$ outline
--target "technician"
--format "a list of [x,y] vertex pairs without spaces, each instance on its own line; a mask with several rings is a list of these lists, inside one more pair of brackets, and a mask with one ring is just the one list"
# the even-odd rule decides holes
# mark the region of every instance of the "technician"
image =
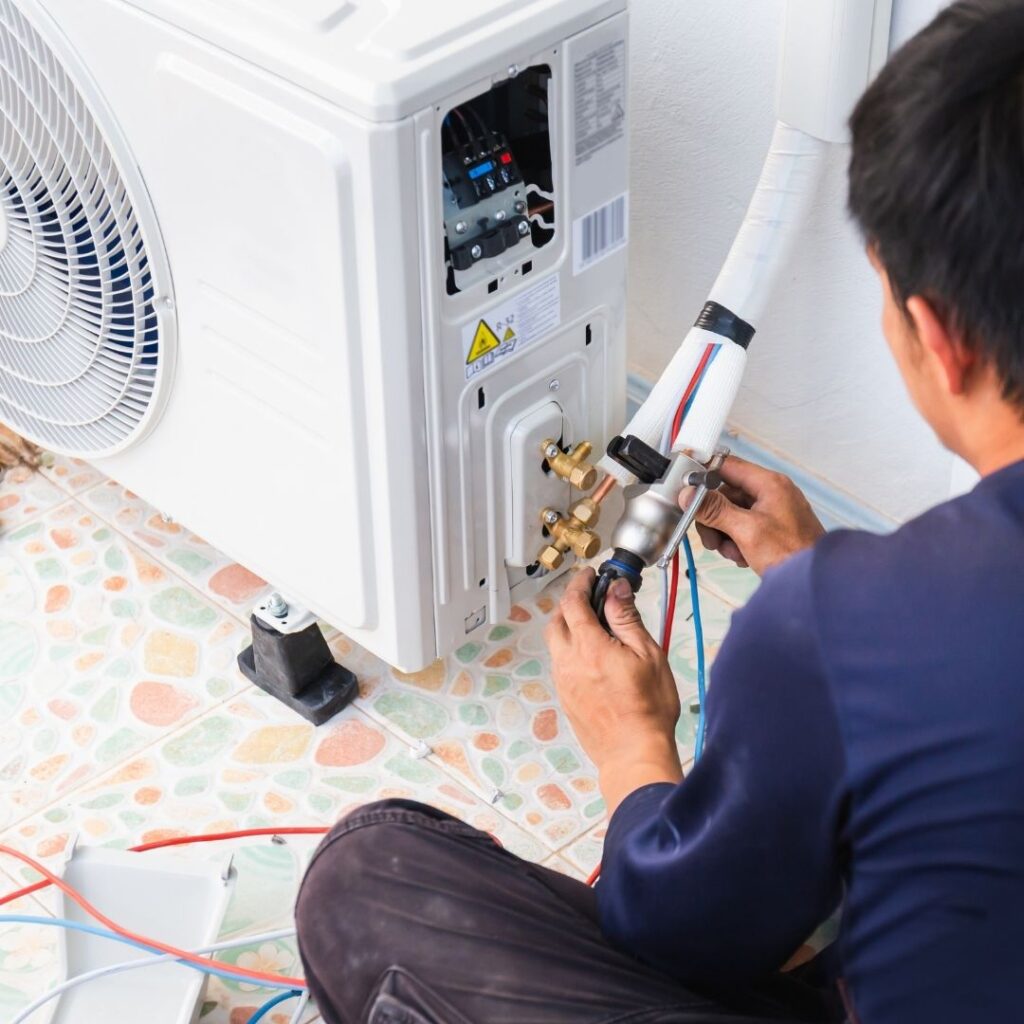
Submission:
[[[681,707],[669,665],[637,614],[627,587],[608,601],[614,639],[603,632],[589,608],[590,569],[575,575],[547,632],[561,705],[596,767],[610,817],[601,879],[594,890],[553,871],[521,861],[481,833],[431,808],[399,801],[371,805],[342,821],[316,854],[297,904],[301,950],[313,991],[327,1024],[392,1021],[455,1024],[577,1024],[856,1020],[866,1024],[1004,1024],[1024,1020],[1024,350],[1024,1],[964,0],[948,9],[893,57],[853,113],[849,205],[882,284],[884,332],[914,404],[945,446],[971,464],[983,478],[971,493],[932,510],[889,536],[843,531],[826,535],[807,502],[789,480],[734,458],[723,467],[728,488],[703,508],[704,542],[765,578],[734,622],[713,666],[706,753],[684,781],[674,734]],[[803,969],[781,972],[800,943],[843,902],[839,943]]]

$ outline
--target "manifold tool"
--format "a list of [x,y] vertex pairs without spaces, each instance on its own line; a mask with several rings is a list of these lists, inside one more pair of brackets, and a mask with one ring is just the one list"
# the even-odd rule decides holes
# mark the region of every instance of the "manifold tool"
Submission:
[[[718,488],[722,482],[719,470],[728,453],[726,449],[717,449],[706,465],[694,459],[691,453],[682,450],[667,458],[634,436],[614,438],[608,448],[608,455],[637,478],[638,482],[624,489],[625,509],[611,537],[613,553],[600,567],[592,596],[592,605],[603,626],[607,627],[604,609],[609,587],[617,579],[627,579],[635,594],[641,587],[643,570],[657,564],[662,568],[671,561],[709,492]],[[692,489],[684,510],[680,503],[680,497],[686,489]]]

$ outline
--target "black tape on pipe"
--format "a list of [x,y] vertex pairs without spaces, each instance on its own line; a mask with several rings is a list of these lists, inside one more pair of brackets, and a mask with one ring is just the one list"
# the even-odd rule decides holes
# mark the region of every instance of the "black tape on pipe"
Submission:
[[695,326],[728,339],[747,349],[755,333],[755,328],[725,307],[713,301],[706,303],[696,321]]

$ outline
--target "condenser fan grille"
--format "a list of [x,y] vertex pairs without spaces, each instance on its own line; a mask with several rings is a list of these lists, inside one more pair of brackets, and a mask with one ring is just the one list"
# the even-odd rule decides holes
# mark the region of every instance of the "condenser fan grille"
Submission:
[[140,183],[130,190],[110,148],[120,137],[102,105],[88,104],[70,74],[83,84],[85,75],[57,57],[33,23],[9,0],[0,2],[0,418],[39,443],[74,454],[101,455],[122,448],[136,436],[153,408],[166,357],[170,281],[160,280],[139,221],[139,203],[147,200]]

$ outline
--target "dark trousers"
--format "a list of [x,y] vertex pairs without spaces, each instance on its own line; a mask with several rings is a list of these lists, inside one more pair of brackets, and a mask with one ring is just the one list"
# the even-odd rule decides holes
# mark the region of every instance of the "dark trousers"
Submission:
[[500,848],[489,836],[435,809],[401,799],[366,806],[340,821],[317,850],[300,890],[296,915],[301,954],[311,991],[327,1024],[712,1024],[751,1024],[765,1021],[836,1022],[844,1019],[833,990],[816,988],[791,976],[777,976],[748,991],[726,995],[695,992],[610,945],[599,930],[594,890],[567,876],[520,859]]

